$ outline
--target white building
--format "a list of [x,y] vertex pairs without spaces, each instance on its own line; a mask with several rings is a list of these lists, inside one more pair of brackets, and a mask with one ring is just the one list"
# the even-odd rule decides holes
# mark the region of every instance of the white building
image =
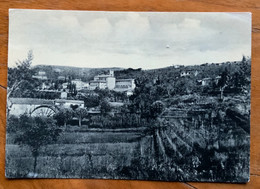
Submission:
[[104,89],[109,88],[107,89],[111,90],[115,88],[115,84],[116,80],[114,76],[114,71],[110,70],[109,73],[110,74],[101,74],[94,77],[94,80],[90,81],[89,85],[89,89],[92,90],[96,89],[97,88]]
[[46,72],[42,71],[39,71],[37,74],[32,76],[32,78],[38,79],[41,80],[47,80],[48,79],[46,75]]
[[67,99],[68,95],[69,94],[65,91],[61,92],[61,96],[60,94],[61,99]]
[[94,81],[98,81],[103,80],[105,81],[107,77],[114,77],[114,71],[113,70],[109,70],[109,74],[101,74],[94,77]]
[[181,77],[190,76],[192,73],[195,77],[196,76],[200,73],[196,70],[195,71],[193,70],[185,70],[181,72],[180,75]]
[[136,87],[134,79],[117,79],[116,81],[114,90],[120,92],[133,91],[135,88]]
[[117,92],[126,92],[129,96],[133,94],[133,90],[136,88],[135,81],[134,79],[116,79],[114,76],[114,71],[111,71],[110,69],[109,74],[104,74],[95,76],[93,81],[90,81],[89,85],[89,89],[92,90],[96,89],[97,88],[102,89],[106,89],[113,90]]
[[84,105],[84,101],[79,100],[75,100],[59,99],[55,99],[55,101],[54,101],[56,106],[62,107],[65,108],[71,108],[71,106],[75,106],[82,107],[83,109]]
[[41,86],[41,89],[44,90],[49,89],[52,85],[53,84],[43,82]]
[[[89,87],[89,83],[81,81],[80,79],[74,79],[76,80],[72,80],[71,83],[76,85],[76,90],[80,90],[85,89]],[[69,84],[67,83],[63,83],[62,86],[63,89],[67,89]]]
[[53,72],[60,73],[62,72],[61,69],[57,68],[53,70],[55,71]]
[[64,76],[58,76],[58,80],[63,81],[67,80],[66,79],[66,77]]
[[107,86],[106,81],[90,81],[89,85],[89,89],[91,90],[95,90],[97,88],[101,89],[105,89]]
[[71,82],[76,85],[76,90],[81,90],[85,88],[88,88],[89,87],[89,83],[84,82],[79,79],[74,79],[76,80],[72,80]]
[[62,86],[63,89],[67,89],[68,85],[68,83],[63,83]]
[[210,84],[211,80],[211,78],[203,78],[201,81],[201,85],[204,86],[206,86]]

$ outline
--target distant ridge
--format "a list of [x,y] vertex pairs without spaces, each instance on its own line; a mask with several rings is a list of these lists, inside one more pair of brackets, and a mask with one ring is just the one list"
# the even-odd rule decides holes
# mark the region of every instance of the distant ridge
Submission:
[[82,67],[70,66],[54,65],[36,65],[31,67],[35,68],[50,67],[55,68],[59,68],[63,69],[62,68],[66,69],[70,68],[74,69],[72,68],[77,69],[107,69],[105,70],[109,69],[118,70],[126,69],[128,68],[116,67],[108,67],[98,68]]

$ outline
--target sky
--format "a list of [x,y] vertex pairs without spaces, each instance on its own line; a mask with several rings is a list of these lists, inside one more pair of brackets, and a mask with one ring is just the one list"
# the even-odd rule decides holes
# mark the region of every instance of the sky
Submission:
[[158,12],[114,12],[92,11],[63,11],[11,9],[9,12],[9,35],[8,66],[13,67],[17,61],[25,59],[29,50],[32,50],[34,57],[32,65],[57,65],[94,68],[107,67],[137,68],[148,69],[152,69],[176,65],[193,65],[207,63],[217,63],[241,60],[243,55],[251,56],[251,13],[202,13]]

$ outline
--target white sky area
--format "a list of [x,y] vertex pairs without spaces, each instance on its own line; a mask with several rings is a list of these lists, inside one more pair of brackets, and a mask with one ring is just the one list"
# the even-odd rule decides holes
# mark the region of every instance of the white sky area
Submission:
[[219,63],[227,61],[234,61],[241,60],[243,55],[251,56],[251,13],[209,13],[143,12],[111,12],[89,11],[67,11],[33,10],[11,9],[9,13],[9,46],[8,65],[11,67],[15,66],[16,61],[25,59],[29,50],[33,50],[34,59],[32,65],[56,65],[97,68],[102,67],[112,67],[135,68],[151,69],[165,67],[175,65],[191,65],[207,63]]

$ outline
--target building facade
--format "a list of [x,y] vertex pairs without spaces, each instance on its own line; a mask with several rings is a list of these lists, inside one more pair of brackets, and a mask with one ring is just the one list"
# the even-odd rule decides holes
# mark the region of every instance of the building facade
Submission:
[[46,72],[42,71],[39,71],[37,74],[32,76],[32,78],[38,79],[41,80],[47,80],[48,79],[46,75]]
[[90,81],[89,85],[89,89],[92,90],[96,89],[97,88],[102,89],[106,89],[113,90],[117,92],[125,92],[129,95],[131,95],[136,86],[135,84],[135,80],[133,79],[116,79],[114,75],[114,71],[110,70],[109,73],[110,74],[104,74],[98,75],[94,77],[94,80]]
[[130,91],[134,90],[136,86],[135,83],[134,79],[117,79],[116,81],[114,90],[117,91]]
[[110,70],[109,73],[110,74],[101,74],[94,77],[94,80],[90,81],[89,85],[89,89],[92,90],[96,89],[97,88],[104,89],[108,88],[109,90],[113,90],[115,87],[116,78],[114,76],[114,71]]
[[76,85],[76,90],[81,90],[85,88],[89,87],[89,84],[80,80],[81,79],[74,79],[76,80],[72,80],[71,83]]
[[64,108],[71,108],[73,106],[77,106],[77,108],[79,107],[84,108],[84,101],[79,100],[75,100],[59,99],[55,99],[54,103],[55,105],[56,106]]

